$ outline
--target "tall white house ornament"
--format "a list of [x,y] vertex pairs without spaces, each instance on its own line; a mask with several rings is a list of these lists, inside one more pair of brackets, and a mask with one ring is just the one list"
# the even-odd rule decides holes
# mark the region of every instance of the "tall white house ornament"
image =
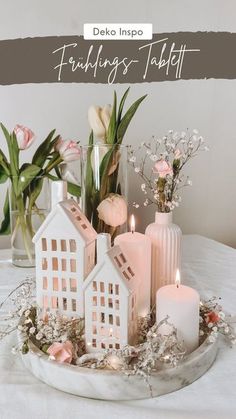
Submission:
[[107,246],[105,250],[106,234],[99,234],[97,240],[97,252],[98,262],[96,266],[89,275],[84,283],[85,307],[85,330],[86,352],[97,352],[106,349],[119,349],[128,344],[133,344],[136,336],[137,320],[137,307],[136,296],[138,289],[138,282],[134,270],[129,261],[126,255],[119,246],[110,247],[108,239]]
[[95,265],[95,247],[97,234],[75,201],[66,199],[66,191],[63,185],[59,185],[59,182],[53,182],[53,188],[62,192],[63,196],[58,193],[52,193],[54,206],[34,237],[36,260],[36,285],[37,303],[43,310],[44,314],[48,308],[51,311],[59,311],[64,315],[68,317],[84,316],[84,308],[83,285],[84,281]]

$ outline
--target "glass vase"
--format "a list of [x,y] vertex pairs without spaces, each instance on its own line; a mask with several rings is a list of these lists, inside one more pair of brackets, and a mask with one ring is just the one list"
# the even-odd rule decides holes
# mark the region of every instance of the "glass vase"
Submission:
[[96,144],[91,146],[81,146],[81,203],[82,209],[93,226],[97,233],[109,233],[113,242],[115,237],[121,233],[127,231],[127,208],[128,198],[127,193],[128,189],[127,178],[127,169],[128,147],[121,145]]
[[[50,193],[49,180],[44,177],[36,177],[31,180],[26,188],[20,193],[20,186],[17,194],[16,191],[16,182],[12,179],[9,186],[10,219],[11,223],[11,238],[12,262],[15,266],[22,267],[35,267],[35,253],[34,246],[32,239],[38,229],[48,214],[50,209]],[[18,184],[20,185],[21,178],[17,179]]]

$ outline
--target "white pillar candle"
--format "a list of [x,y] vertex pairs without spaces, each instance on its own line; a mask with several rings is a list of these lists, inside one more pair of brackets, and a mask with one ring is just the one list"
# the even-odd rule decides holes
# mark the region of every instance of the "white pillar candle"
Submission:
[[151,277],[151,242],[150,238],[141,233],[135,232],[135,220],[133,215],[131,218],[131,232],[125,233],[120,235],[116,237],[114,241],[115,245],[119,245],[122,250],[129,260],[138,278],[139,283],[138,290],[137,301],[137,305],[138,315],[142,317],[146,316],[150,311],[150,299]]
[[[168,316],[168,322],[173,324],[177,330],[177,336],[180,341],[183,341],[187,353],[190,353],[196,349],[199,345],[199,310],[200,298],[197,291],[187,286],[180,284],[178,277],[179,273],[176,274],[176,284],[164,286],[157,291],[156,298],[156,319],[157,324]],[[164,323],[160,328],[160,332],[163,336],[170,332],[170,327]]]

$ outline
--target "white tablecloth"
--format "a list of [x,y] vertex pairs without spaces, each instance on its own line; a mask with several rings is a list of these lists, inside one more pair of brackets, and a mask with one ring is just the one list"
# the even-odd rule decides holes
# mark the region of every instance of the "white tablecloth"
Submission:
[[[143,418],[168,419],[206,419],[231,419],[236,418],[236,348],[231,348],[221,345],[216,361],[209,371],[197,381],[181,390],[161,397],[147,400],[124,402],[111,402],[92,400],[77,397],[57,391],[40,382],[27,372],[19,358],[11,354],[11,347],[15,341],[15,335],[0,343],[0,419],[74,419],[78,418],[99,419],[131,418],[139,419]],[[184,237],[182,278],[184,283],[195,287],[203,297],[221,296],[224,309],[236,315],[236,250],[200,236],[192,235]],[[9,251],[0,251],[0,300],[26,276],[31,274],[34,270],[15,268],[11,266],[9,258]]]

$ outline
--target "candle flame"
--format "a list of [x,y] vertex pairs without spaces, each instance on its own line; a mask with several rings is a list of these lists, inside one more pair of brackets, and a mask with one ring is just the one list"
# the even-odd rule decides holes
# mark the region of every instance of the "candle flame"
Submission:
[[130,227],[131,233],[134,233],[135,231],[135,218],[133,214],[131,216],[130,223]]
[[180,282],[180,273],[179,269],[177,269],[176,274],[175,285],[176,283],[177,288],[179,288]]

